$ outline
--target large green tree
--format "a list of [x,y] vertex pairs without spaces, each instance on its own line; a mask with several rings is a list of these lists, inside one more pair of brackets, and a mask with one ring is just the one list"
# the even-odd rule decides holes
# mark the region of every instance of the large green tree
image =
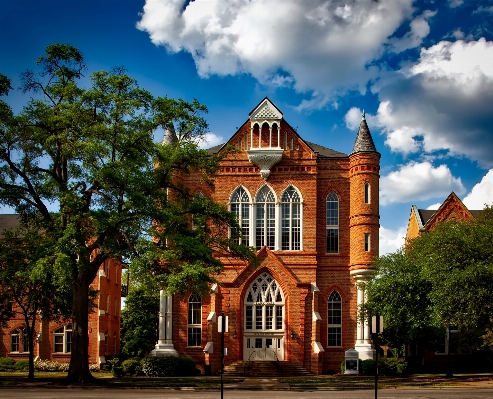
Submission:
[[[22,332],[22,341],[28,343],[29,361],[28,379],[34,379],[34,344],[37,338],[36,327],[40,314],[44,321],[70,315],[69,301],[69,287],[66,280],[66,272],[59,272],[51,248],[53,242],[49,234],[39,234],[38,228],[30,228],[30,223],[23,223],[20,228],[5,232],[0,243],[0,295],[4,295],[12,304],[16,304],[15,312],[23,318],[24,324],[21,328]],[[13,317],[13,312],[8,316]]]
[[[22,76],[24,93],[32,95],[19,115],[15,115],[7,108],[0,124],[0,202],[13,208],[25,218],[36,217],[40,231],[46,231],[54,237],[53,254],[57,265],[66,272],[72,293],[72,352],[67,381],[72,382],[87,382],[93,379],[89,371],[88,338],[89,286],[103,261],[110,257],[139,258],[141,267],[153,268],[163,288],[170,292],[192,289],[204,290],[223,266],[214,257],[214,251],[231,251],[234,255],[251,258],[251,250],[236,245],[218,232],[231,225],[237,227],[234,216],[206,195],[196,199],[181,182],[186,173],[200,172],[204,183],[210,183],[212,174],[217,170],[217,159],[197,147],[196,141],[206,132],[207,125],[203,117],[206,107],[196,101],[188,102],[166,98],[154,98],[148,91],[141,89],[123,68],[93,73],[86,89],[79,83],[86,69],[81,51],[69,45],[53,43],[37,61],[38,71],[26,71]],[[153,135],[157,128],[176,129],[177,141],[169,145],[155,144]],[[204,228],[193,228],[194,215],[204,219]]]
[[369,299],[365,310],[372,315],[378,313],[384,315],[387,338],[395,345],[414,342],[423,343],[431,347],[436,339],[437,327],[442,329],[456,325],[468,338],[469,346],[480,345],[483,337],[483,345],[491,345],[493,326],[493,248],[493,209],[487,207],[477,218],[465,221],[450,220],[439,223],[435,229],[421,235],[409,243],[405,249],[389,255],[382,256],[376,261],[377,273],[374,279],[367,286]]

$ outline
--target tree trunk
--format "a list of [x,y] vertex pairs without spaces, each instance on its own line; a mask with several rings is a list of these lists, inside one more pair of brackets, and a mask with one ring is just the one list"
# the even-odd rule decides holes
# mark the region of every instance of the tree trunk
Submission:
[[[28,326],[26,326],[26,333],[28,340],[29,353],[28,356],[29,365],[28,376],[28,380],[34,380],[34,340],[35,322],[33,322],[32,328]],[[34,315],[35,319],[36,315]]]
[[71,383],[85,383],[96,382],[89,369],[89,349],[88,326],[89,300],[88,296],[90,281],[87,273],[80,273],[77,278],[73,283],[72,325],[72,339],[71,356],[68,374],[66,378],[66,382]]

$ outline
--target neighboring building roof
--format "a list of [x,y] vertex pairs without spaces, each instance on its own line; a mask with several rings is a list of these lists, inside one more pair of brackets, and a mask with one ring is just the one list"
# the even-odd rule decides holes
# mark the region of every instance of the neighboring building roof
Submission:
[[3,233],[7,230],[14,229],[18,227],[20,223],[20,219],[19,215],[15,214],[0,214],[0,238],[3,238],[4,234]]
[[352,154],[360,152],[377,152],[370,132],[366,121],[364,111],[362,117],[362,118],[358,132],[353,149]]
[[[416,237],[419,233],[433,229],[436,223],[446,220],[450,220],[454,219],[461,220],[465,220],[477,217],[483,210],[469,210],[457,196],[453,191],[440,206],[437,210],[419,209],[414,205],[412,205],[411,214],[408,225],[406,241]],[[415,226],[417,226],[417,231]]]

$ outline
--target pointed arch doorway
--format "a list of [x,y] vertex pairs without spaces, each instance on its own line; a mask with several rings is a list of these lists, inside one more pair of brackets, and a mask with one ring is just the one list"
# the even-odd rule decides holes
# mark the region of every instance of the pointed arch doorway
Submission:
[[260,360],[267,361],[284,360],[285,319],[285,304],[284,295],[280,286],[270,273],[264,272],[257,277],[252,283],[245,294],[244,303],[244,314],[243,347],[244,360]]

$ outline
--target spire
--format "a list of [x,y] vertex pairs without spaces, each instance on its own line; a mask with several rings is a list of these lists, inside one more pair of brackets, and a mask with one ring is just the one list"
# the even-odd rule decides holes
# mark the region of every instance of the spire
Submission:
[[173,124],[170,122],[166,127],[166,129],[163,137],[162,144],[167,145],[172,145],[178,141]]
[[352,154],[360,152],[377,152],[370,132],[365,118],[365,112],[363,111],[362,115],[362,119],[359,128],[358,132],[352,152]]

